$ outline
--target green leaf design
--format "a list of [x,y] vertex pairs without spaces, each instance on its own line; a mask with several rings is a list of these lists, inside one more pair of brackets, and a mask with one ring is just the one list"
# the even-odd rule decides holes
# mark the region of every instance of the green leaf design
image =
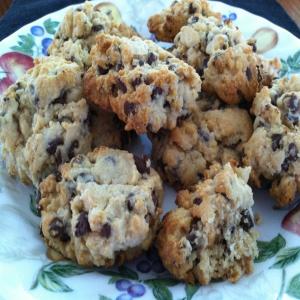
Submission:
[[185,287],[186,296],[186,300],[191,300],[196,292],[197,292],[200,287],[201,286],[197,285],[186,284]]
[[289,69],[287,62],[285,60],[281,59],[281,64],[282,66],[280,71],[279,76],[282,77],[286,75],[288,73]]
[[16,46],[11,47],[12,50],[24,53],[32,56],[33,54],[33,49],[32,49],[35,45],[34,37],[30,34],[26,34],[28,35],[20,35],[19,38],[18,45]]
[[152,278],[154,279],[149,279],[142,281],[146,284],[153,288],[156,285],[160,285],[167,286],[171,287],[176,285],[180,282],[178,280],[171,278]]
[[59,24],[59,22],[55,21],[50,20],[52,19],[48,19],[46,20],[45,20],[43,24],[47,32],[48,33],[54,35],[56,31],[56,29]]
[[74,263],[70,262],[65,262],[61,261],[63,262],[58,262],[53,264],[49,269],[50,270],[57,275],[61,277],[67,278],[68,277],[75,276],[92,272],[95,270],[93,269],[84,268]]
[[38,279],[39,283],[46,289],[53,292],[69,292],[73,291],[70,287],[63,282],[56,274],[50,271],[44,271],[39,274]]
[[134,280],[138,280],[139,278],[138,273],[134,271],[125,266],[122,266],[118,268],[119,271],[122,276],[126,278]]
[[255,261],[257,263],[263,262],[272,257],[276,255],[280,249],[284,248],[286,246],[286,242],[282,235],[278,234],[277,236],[270,241],[257,241],[257,245],[259,250],[259,254]]
[[171,300],[173,299],[172,294],[169,289],[165,286],[159,284],[154,286],[152,291],[155,298],[155,299],[160,300]]
[[112,298],[107,297],[103,295],[99,295],[99,300],[112,300]]
[[30,209],[33,214],[39,217],[41,216],[40,211],[38,209],[38,202],[37,204],[38,198],[38,192],[36,189],[33,194],[30,195]]
[[300,273],[296,275],[291,279],[291,280],[289,284],[286,293],[287,291],[287,294],[297,299],[300,299]]
[[300,50],[296,52],[293,56],[289,56],[287,60],[287,63],[292,70],[295,71],[299,71],[300,69]]
[[293,263],[298,259],[300,258],[300,247],[293,247],[291,248],[286,248],[281,250],[277,256],[276,261],[271,267],[272,268],[281,269],[286,267]]

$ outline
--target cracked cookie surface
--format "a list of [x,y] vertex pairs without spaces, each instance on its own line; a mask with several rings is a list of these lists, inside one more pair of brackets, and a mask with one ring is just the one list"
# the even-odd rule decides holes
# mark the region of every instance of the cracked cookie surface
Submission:
[[194,15],[211,16],[221,19],[221,14],[212,11],[207,1],[205,0],[182,0],[180,1],[174,1],[171,6],[154,15],[149,18],[148,23],[148,27],[150,32],[154,34],[157,39],[162,41],[169,42],[173,42],[176,35],[180,30],[183,26],[187,24],[189,18]]
[[163,196],[162,183],[159,176],[150,166],[150,160],[144,157],[138,157],[124,151],[101,147],[86,155],[78,155],[68,163],[61,166],[58,172],[46,178],[40,185],[41,199],[39,203],[42,212],[41,227],[46,244],[67,258],[74,260],[83,265],[110,266],[116,264],[121,264],[125,261],[133,258],[149,248],[156,233],[160,215]]
[[185,190],[178,192],[176,200],[178,207],[168,213],[163,219],[157,242],[158,251],[164,265],[176,278],[191,283],[199,283],[205,285],[214,280],[221,279],[235,282],[245,274],[250,274],[253,269],[253,260],[258,253],[256,242],[257,234],[254,228],[252,208],[254,204],[252,190],[247,184],[250,168],[236,168],[227,163],[223,168],[216,166],[210,171],[211,176],[204,181],[199,183],[189,190]]
[[299,157],[300,141],[299,121],[300,103],[300,77],[293,77],[290,79],[282,79],[274,82],[272,88],[263,88],[261,92],[257,94],[252,107],[252,112],[256,117],[254,124],[254,130],[253,134],[249,140],[244,146],[244,163],[252,167],[251,178],[253,184],[258,187],[270,188],[270,194],[276,199],[276,204],[280,207],[290,204],[295,198],[296,194],[300,189],[299,177],[300,173],[300,161]]
[[128,39],[104,34],[97,36],[97,44],[93,48],[91,53],[92,59],[92,66],[85,75],[84,91],[87,98],[104,109],[115,112],[121,120],[125,122],[125,130],[134,129],[137,133],[156,132],[161,128],[175,129],[178,119],[187,115],[195,108],[195,101],[201,89],[201,79],[192,67],[183,62],[151,41],[145,40],[135,37]]
[[[30,70],[4,93],[0,100],[0,139],[2,146],[2,155],[10,175],[19,177],[24,183],[38,185],[41,179],[57,168],[59,164],[69,160],[76,154],[89,152],[92,143],[96,146],[100,144],[119,147],[121,143],[120,129],[115,126],[113,115],[108,113],[102,114],[97,107],[96,113],[97,125],[91,115],[90,110],[86,101],[82,96],[82,72],[77,64],[66,61],[62,58],[53,56],[36,60],[34,68]],[[102,140],[98,135],[103,135]]]

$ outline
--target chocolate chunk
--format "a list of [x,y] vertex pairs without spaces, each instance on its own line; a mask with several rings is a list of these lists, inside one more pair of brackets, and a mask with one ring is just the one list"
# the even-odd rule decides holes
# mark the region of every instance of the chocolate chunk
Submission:
[[130,115],[131,113],[133,116],[136,112],[136,105],[137,104],[133,103],[126,101],[124,104],[124,112],[126,116]]
[[229,228],[230,235],[231,234],[233,234],[234,233],[236,229],[235,225],[231,225]]
[[55,155],[55,161],[57,165],[60,165],[62,162],[62,156],[61,151],[62,150],[58,149]]
[[108,223],[104,223],[101,229],[100,234],[101,236],[105,238],[109,238],[111,235],[111,225]]
[[201,78],[204,74],[204,69],[202,68],[196,68],[196,71]]
[[49,227],[49,233],[51,237],[55,238],[59,238],[61,242],[66,242],[70,240],[70,238],[66,230],[66,227],[62,220],[56,217],[50,222]]
[[96,32],[100,31],[104,29],[104,26],[100,24],[96,24],[98,25],[93,25],[92,27],[92,31],[95,32]]
[[144,65],[144,61],[140,60],[138,61],[140,62],[138,62],[140,66],[143,66]]
[[46,150],[48,153],[48,154],[52,155],[56,153],[57,148],[59,145],[63,145],[64,144],[64,140],[60,137],[56,138],[50,142],[49,142],[47,147]]
[[296,143],[291,143],[290,145],[289,143],[288,150],[288,159],[291,161],[296,161],[298,158],[298,150],[295,144]]
[[110,156],[106,156],[108,157],[105,157],[105,161],[109,162],[114,165],[116,165],[116,161],[114,157]]
[[117,97],[118,95],[118,88],[116,84],[113,84],[111,88],[112,95],[113,97]]
[[153,101],[159,94],[160,96],[163,92],[162,88],[158,87],[154,87],[152,91],[151,98]]
[[123,92],[124,93],[128,92],[127,91],[127,88],[125,84],[121,79],[117,78],[116,83],[117,88]]
[[88,220],[88,213],[86,212],[81,212],[77,220],[77,223],[75,229],[75,235],[76,237],[80,237],[91,231],[91,229]]
[[167,101],[165,101],[163,105],[163,108],[170,108],[171,106],[169,102]]
[[136,87],[140,85],[142,82],[141,78],[139,77],[138,77],[134,79],[131,83],[134,89],[136,89]]
[[156,61],[157,59],[156,55],[154,53],[150,52],[147,59],[147,63],[150,65]]
[[109,69],[105,69],[98,65],[97,67],[97,71],[98,75],[106,75],[109,71]]
[[199,136],[206,142],[208,142],[210,140],[210,136],[209,133],[200,128],[198,131]]
[[188,13],[190,14],[194,14],[196,12],[196,8],[194,7],[192,3],[189,4]]
[[240,225],[243,229],[243,230],[248,232],[253,226],[254,228],[254,223],[251,215],[248,209],[245,209],[241,211],[241,214]]
[[71,143],[70,147],[68,151],[68,155],[69,159],[70,159],[75,156],[75,154],[74,150],[79,147],[79,143],[78,140],[75,140]]
[[132,211],[134,207],[133,199],[134,195],[134,193],[129,193],[129,194],[126,199],[127,209],[130,211]]
[[274,134],[271,136],[272,144],[272,150],[275,151],[278,149],[280,149],[282,147],[281,143],[282,135],[280,134]]
[[263,78],[261,74],[260,66],[257,65],[256,67],[257,71],[257,78],[258,82],[260,82],[264,79]]
[[202,199],[200,197],[196,197],[195,199],[194,197],[193,204],[197,205],[200,205],[202,203]]
[[145,155],[144,155],[141,157],[134,155],[134,159],[137,169],[139,172],[139,173],[143,174],[145,173],[150,174],[150,166],[147,165],[147,163],[149,160],[149,158]]
[[262,175],[261,174],[259,178],[260,184],[260,188],[265,189],[269,189],[271,187],[272,183],[272,181],[266,178]]
[[66,103],[67,97],[68,92],[66,91],[62,91],[59,97],[55,99],[50,103],[53,105],[58,104],[62,104],[62,105]]
[[171,71],[175,71],[176,70],[176,66],[172,64],[168,66],[168,69]]
[[252,77],[252,73],[250,68],[248,67],[247,66],[246,72],[246,76],[248,81],[251,81]]
[[197,176],[199,180],[203,180],[204,179],[204,175],[202,173],[198,172],[197,175]]

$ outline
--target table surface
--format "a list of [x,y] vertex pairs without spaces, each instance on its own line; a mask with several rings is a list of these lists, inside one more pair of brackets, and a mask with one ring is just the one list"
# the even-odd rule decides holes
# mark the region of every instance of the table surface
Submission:
[[[251,0],[246,1],[244,0],[225,0],[224,2],[233,5],[239,6],[245,9],[262,16],[279,25],[280,26],[284,27],[300,38],[300,0],[261,0],[263,1]],[[0,0],[0,17],[4,15],[8,10],[9,12],[4,18],[0,19],[0,30],[1,28],[1,23],[12,22],[12,28],[6,24],[3,25],[9,28],[3,31],[2,37],[0,34],[0,40],[22,26],[34,20],[34,19],[26,18],[26,23],[22,24],[22,14],[19,11],[20,18],[21,20],[13,20],[13,17],[16,17],[16,10],[10,17],[11,12],[17,8],[21,1],[19,0]],[[66,1],[62,0],[58,4],[58,0],[50,0],[51,4],[57,7],[58,5],[62,7],[74,3],[82,2],[77,0]],[[25,1],[31,5],[35,2],[42,5],[47,5],[50,13],[51,11],[51,6],[49,10],[49,2],[45,1],[41,4],[41,0],[23,0],[23,6]],[[269,11],[270,5],[271,3],[271,8],[275,8],[275,6],[279,6],[278,2],[281,6],[281,8],[276,8],[277,12],[282,9],[281,15],[274,16],[273,11]],[[38,15],[35,19],[41,17],[43,15]],[[268,6],[268,10],[264,9]],[[31,10],[35,12],[36,14],[36,10]]]

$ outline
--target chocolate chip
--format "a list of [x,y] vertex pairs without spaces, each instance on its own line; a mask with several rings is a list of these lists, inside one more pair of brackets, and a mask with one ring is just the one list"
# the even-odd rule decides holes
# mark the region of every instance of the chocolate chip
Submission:
[[274,134],[271,136],[272,144],[272,150],[275,151],[278,149],[280,149],[282,145],[281,144],[282,135],[280,134]]
[[257,48],[256,43],[253,43],[252,45],[252,49],[254,53],[257,52]]
[[172,64],[168,66],[168,69],[171,71],[175,71],[176,70],[176,66]]
[[156,55],[154,53],[150,52],[147,59],[147,63],[150,65],[156,61],[157,59]]
[[196,71],[201,78],[204,74],[204,69],[202,68],[196,68]]
[[54,177],[55,175],[56,182],[60,182],[62,179],[62,173],[61,175],[60,171],[56,170],[54,172]]
[[119,71],[123,69],[124,67],[125,66],[121,63],[118,63],[115,67],[116,71]]
[[199,130],[198,128],[198,133],[201,138],[206,142],[208,142],[210,140],[210,136],[209,133],[200,128]]
[[150,174],[150,166],[147,165],[149,158],[145,155],[144,155],[141,157],[134,155],[134,159],[137,169],[139,172],[139,173],[143,174],[145,173]]
[[97,71],[98,75],[106,75],[109,71],[109,69],[105,69],[98,65],[97,67]]
[[236,229],[235,225],[231,225],[229,228],[230,235],[231,234],[233,234],[234,233]]
[[131,83],[134,89],[136,89],[136,87],[140,85],[142,82],[141,78],[139,77],[138,77],[134,79]]
[[171,106],[169,102],[167,101],[165,101],[163,105],[163,108],[170,108]]
[[197,175],[197,176],[199,180],[203,180],[204,179],[204,175],[202,173],[198,172]]
[[79,147],[79,143],[78,140],[75,140],[71,143],[70,147],[68,151],[68,155],[69,159],[70,159],[75,156],[75,154],[74,150]]
[[269,189],[271,187],[272,183],[272,181],[266,178],[262,175],[261,174],[259,178],[260,184],[260,188],[265,189]]
[[282,164],[281,167],[283,171],[287,172],[289,168],[289,164],[290,162],[288,158],[285,158],[285,159]]
[[242,210],[241,213],[240,226],[242,227],[244,231],[249,231],[253,226],[254,228],[254,223],[251,215],[248,209],[244,209],[246,210]]
[[56,217],[50,222],[49,227],[49,233],[51,237],[55,238],[59,238],[62,242],[66,242],[70,240],[70,238],[68,234],[67,235],[66,227],[62,220]]
[[129,193],[129,194],[126,199],[127,209],[130,211],[132,211],[134,207],[133,199],[134,195],[134,193]]
[[62,91],[59,97],[53,100],[51,104],[53,105],[58,104],[62,104],[62,105],[66,103],[67,97],[68,92],[66,91]]
[[55,161],[57,165],[60,165],[62,162],[62,155],[60,149],[58,149],[55,156]]
[[246,72],[246,76],[248,81],[251,81],[252,77],[252,73],[250,68],[248,67],[247,66]]
[[113,84],[111,88],[111,90],[113,97],[117,97],[118,95],[118,88],[116,84]]
[[296,161],[298,158],[298,150],[295,144],[296,143],[291,143],[290,145],[289,143],[288,152],[288,159],[291,161]]
[[157,195],[155,190],[153,190],[152,193],[152,200],[154,204],[155,207],[157,207],[159,200],[158,195]]
[[75,229],[75,235],[76,237],[80,237],[91,231],[91,229],[88,220],[88,213],[86,212],[81,212],[79,215]]
[[93,25],[92,27],[92,31],[95,32],[96,32],[100,31],[104,29],[104,26],[100,24],[96,24],[98,25]]
[[127,88],[123,81],[121,79],[117,78],[116,80],[116,84],[117,88],[123,92],[124,93],[128,92],[127,91]]
[[101,227],[100,235],[105,238],[109,238],[111,235],[111,225],[109,223],[105,223],[104,225],[103,223],[102,229]]
[[48,154],[52,155],[55,154],[58,146],[63,144],[64,142],[64,141],[61,137],[57,137],[59,138],[56,138],[50,142],[49,142],[47,147],[46,150],[48,153]]
[[196,12],[196,8],[192,6],[194,5],[191,3],[189,4],[188,13],[190,14],[194,14]]
[[162,88],[158,87],[154,87],[153,91],[152,89],[151,99],[154,100],[157,96],[162,94],[163,92]]
[[109,162],[114,165],[116,165],[116,161],[114,157],[110,156],[106,156],[108,157],[105,157],[105,161]]
[[136,105],[137,104],[133,103],[126,101],[124,104],[124,112],[126,116],[130,115],[131,113],[133,116],[136,112]]
[[292,94],[288,102],[287,103],[288,108],[289,108],[292,113],[297,113],[295,112],[299,111],[299,100],[295,94]]
[[144,61],[140,60],[138,61],[140,62],[138,62],[140,66],[143,66],[144,65]]
[[197,16],[193,16],[190,22],[190,24],[193,24],[199,21],[199,17]]
[[193,204],[197,205],[200,205],[202,203],[202,199],[200,197],[196,197],[195,199],[194,197]]
[[256,66],[257,72],[257,78],[258,82],[261,82],[263,80],[263,76],[262,78],[260,67],[258,65]]

